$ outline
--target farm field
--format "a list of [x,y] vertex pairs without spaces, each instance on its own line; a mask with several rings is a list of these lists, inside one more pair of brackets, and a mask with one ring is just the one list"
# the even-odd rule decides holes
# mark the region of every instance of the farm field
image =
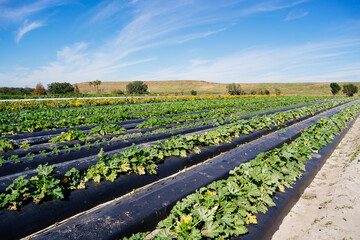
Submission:
[[357,117],[360,110],[359,98],[345,98],[282,96],[224,96],[106,99],[92,99],[1,102],[0,107],[0,207],[0,232],[7,232],[3,239],[17,239],[31,235],[31,239],[191,239],[254,239],[265,236],[272,236],[276,229],[268,227],[270,223],[279,224],[284,216],[276,213],[288,211],[296,201],[295,197],[305,189],[313,176],[326,159]]

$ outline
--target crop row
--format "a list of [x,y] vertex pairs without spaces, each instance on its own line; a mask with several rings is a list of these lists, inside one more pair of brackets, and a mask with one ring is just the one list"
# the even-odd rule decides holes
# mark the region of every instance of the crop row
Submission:
[[[256,101],[254,102],[279,101],[290,101],[293,99],[299,99],[296,97],[276,97],[272,98],[268,97],[266,98],[242,98],[228,99],[198,100],[194,101],[172,102],[141,104],[134,104],[130,105],[126,104],[120,105],[96,106],[88,106],[79,108],[75,107],[48,109],[37,109],[17,111],[7,112],[2,112],[0,116],[19,121],[28,120],[35,120],[39,118],[44,119],[50,119],[54,120],[76,116],[88,116],[96,114],[100,114],[115,113],[116,111],[133,112],[150,111],[159,110],[163,108],[169,108],[194,107],[194,105],[218,105],[221,107],[232,107],[236,106],[240,103]],[[305,96],[304,99],[308,99]]]
[[[49,130],[59,128],[82,126],[105,123],[109,123],[118,122],[135,118],[144,118],[148,116],[157,116],[168,115],[174,113],[181,113],[194,111],[207,109],[208,110],[212,110],[220,107],[221,106],[225,106],[225,107],[242,105],[246,102],[228,102],[224,104],[217,102],[211,104],[206,102],[195,106],[185,104],[181,107],[175,107],[163,108],[161,111],[157,110],[146,112],[147,111],[142,111],[135,113],[130,114],[121,110],[117,112],[109,114],[100,114],[94,115],[87,117],[83,116],[79,116],[72,118],[71,117],[62,119],[57,121],[49,120],[41,120],[41,117],[37,120],[28,120],[16,123],[11,124],[7,123],[0,126],[0,133],[5,134],[15,134],[21,132],[31,132]],[[259,103],[264,101],[262,100],[258,102],[251,100],[247,102],[254,103]],[[236,111],[235,107],[232,111]],[[272,100],[268,98],[267,100]]]
[[[303,106],[299,104],[295,104],[286,109],[282,107],[277,107],[264,109],[252,112],[240,113],[235,115],[225,116],[199,121],[195,121],[183,124],[177,124],[174,126],[168,126],[160,128],[145,129],[131,131],[134,133],[128,133],[117,136],[113,134],[118,131],[119,125],[101,125],[91,129],[88,135],[94,130],[99,128],[103,129],[101,135],[106,135],[103,137],[91,137],[91,139],[87,138],[86,142],[72,141],[59,144],[55,146],[50,146],[47,144],[38,144],[44,142],[45,138],[43,136],[38,140],[33,138],[29,143],[29,139],[13,141],[5,138],[0,140],[0,146],[3,151],[14,149],[16,148],[17,150],[1,154],[0,160],[0,164],[6,161],[10,161],[14,163],[23,163],[29,160],[33,161],[33,160],[45,162],[48,156],[53,157],[59,155],[61,155],[69,160],[70,154],[80,150],[90,153],[88,150],[96,148],[99,149],[102,147],[108,148],[108,146],[123,145],[124,141],[132,141],[138,143],[150,141],[150,139],[162,139],[166,137],[182,134],[194,132],[201,130],[210,129],[220,125],[227,124],[242,118],[249,118],[258,115],[270,114],[279,111],[284,111]],[[78,130],[70,130],[67,132],[63,132],[63,140],[69,139],[74,140],[85,136],[85,132]],[[341,103],[343,101],[337,101],[337,103]],[[36,144],[30,148],[30,145]]]
[[[82,174],[78,171],[74,169],[65,174],[67,176],[61,179],[53,177],[55,166],[38,165],[37,174],[28,180],[23,176],[18,178],[8,187],[6,191],[0,195],[2,206],[7,206],[12,210],[18,209],[23,203],[32,200],[37,203],[44,199],[53,197],[62,198],[64,191],[79,188],[83,188],[86,181],[93,180],[98,183],[103,179],[114,181],[121,174],[135,173],[141,175],[147,173],[156,174],[157,164],[163,161],[166,157],[173,156],[185,156],[192,152],[196,153],[200,152],[199,146],[212,146],[228,142],[242,134],[247,134],[253,131],[281,124],[285,121],[308,115],[312,115],[318,110],[333,106],[334,102],[326,102],[324,103],[285,112],[281,112],[270,115],[243,120],[239,120],[230,124],[218,127],[217,129],[201,134],[192,134],[182,137],[176,136],[169,139],[156,145],[151,145],[143,148],[134,145],[129,149],[123,151],[118,155],[108,156],[101,151],[99,154],[99,159],[97,164],[89,167],[89,169]],[[40,190],[36,187],[42,186]],[[38,184],[40,180],[42,185]]]
[[280,102],[282,103],[277,102],[264,104],[259,104],[241,107],[242,108],[231,108],[216,110],[209,112],[201,113],[197,114],[185,115],[173,116],[165,118],[161,118],[153,117],[137,125],[137,128],[145,128],[154,127],[167,126],[171,124],[177,123],[183,123],[192,121],[212,118],[213,119],[219,117],[224,117],[224,115],[233,114],[241,112],[245,112],[254,111],[261,109],[269,108],[279,106],[286,107],[284,106],[292,105],[299,102],[288,101],[286,102]]
[[[230,239],[248,232],[246,225],[257,224],[256,215],[260,212],[266,213],[269,208],[275,206],[273,198],[277,191],[282,192],[291,187],[302,175],[302,171],[305,171],[305,162],[310,158],[312,153],[317,152],[333,140],[334,136],[347,127],[347,122],[353,119],[360,110],[360,103],[357,103],[326,119],[321,119],[304,131],[300,137],[282,147],[260,154],[254,159],[237,167],[230,172],[230,177],[224,180],[216,181],[188,196],[175,204],[167,218],[159,222],[156,228],[151,234],[151,239],[201,239],[205,238],[218,239]],[[150,232],[137,233],[126,239],[149,239]]]
[[[278,102],[291,101],[292,98],[278,98],[237,99],[219,100],[206,100],[194,102],[187,102],[168,104],[143,104],[130,106],[129,105],[98,107],[72,108],[43,110],[37,111],[23,111],[15,113],[6,113],[0,114],[0,121],[2,124],[13,125],[19,122],[25,124],[26,121],[28,125],[33,125],[41,121],[59,122],[55,125],[65,126],[67,122],[63,119],[67,119],[70,123],[78,121],[81,123],[89,123],[101,121],[101,118],[107,121],[118,121],[127,120],[135,118],[143,118],[155,116],[162,116],[172,114],[177,114],[197,111],[210,110],[222,108],[237,107],[246,104],[257,104],[278,101]],[[85,120],[85,118],[94,118],[91,120]],[[96,116],[102,116],[99,120]],[[47,124],[51,127],[51,122]],[[42,125],[46,125],[44,122]]]
[[80,99],[58,100],[29,101],[8,101],[0,103],[0,112],[11,111],[25,110],[32,109],[41,109],[64,108],[74,107],[95,106],[109,105],[122,104],[131,104],[152,103],[173,102],[192,101],[201,100],[224,99],[248,98],[271,97],[276,97],[271,95],[270,96],[256,95],[242,95],[238,96],[234,95],[228,95],[222,96],[202,96],[168,97],[155,97],[133,98],[116,98],[108,99],[110,98],[100,99]]
[[[269,108],[280,104],[276,102],[265,105],[261,104],[254,105],[249,107],[235,108],[229,108],[202,113],[186,115],[181,115],[165,118],[151,118],[145,122],[141,123],[136,126],[138,128],[143,128],[167,126],[171,124],[178,124],[180,123],[209,118],[214,119],[221,117],[225,119],[225,115],[236,112],[240,111],[241,112],[252,111],[265,108],[263,107],[265,106]],[[95,136],[111,134],[120,133],[126,132],[126,130],[119,125],[113,124],[102,125],[104,124],[94,127],[89,130],[89,134],[85,134],[85,132],[77,129],[72,129],[66,132],[62,132],[60,135],[49,140],[49,142],[64,142],[74,140],[81,140],[83,141],[92,139],[89,136]],[[0,153],[4,152],[18,148],[26,148],[30,147],[30,143],[26,139],[18,140],[16,145],[12,140],[3,137],[0,141]],[[293,102],[285,102],[279,105],[284,106],[289,105]]]
[[[232,111],[233,109],[219,110],[219,114],[218,118],[214,113],[210,120],[196,121],[186,124],[178,124],[174,126],[168,126],[165,128],[160,128],[147,132],[143,134],[140,132],[120,135],[119,138],[113,135],[125,132],[125,129],[118,125],[113,124],[96,126],[96,127],[90,129],[88,135],[83,131],[75,129],[60,133],[60,135],[49,140],[49,142],[53,142],[62,143],[75,140],[87,141],[82,143],[89,147],[100,144],[100,139],[93,136],[102,136],[110,134],[112,138],[111,141],[118,140],[123,140],[135,137],[146,136],[159,133],[163,133],[186,128],[192,128],[207,125],[220,125],[234,121],[240,117],[248,115],[250,113],[245,113],[227,116],[221,115]],[[22,141],[17,141],[16,145],[11,139],[4,138],[0,140],[0,152],[3,152],[19,148],[26,148],[30,147],[30,143],[26,140]],[[25,154],[27,158],[32,159],[38,154],[41,154],[45,158],[49,153],[56,154],[60,153],[61,151],[58,146],[52,147],[46,147],[44,146],[39,149],[37,153],[32,150]],[[82,149],[81,143],[67,144],[62,148],[67,152]],[[6,160],[11,160],[16,163],[20,162],[18,153],[14,153],[9,158],[8,154],[0,158],[0,163],[2,163]],[[184,117],[184,119],[189,120],[184,114],[170,119],[168,123],[169,124],[175,121],[179,122],[183,121],[180,117]],[[262,109],[262,105],[259,104],[251,107],[241,108],[244,110],[251,110]],[[253,114],[257,114],[274,109],[279,109],[277,108],[269,108],[254,112],[250,112]],[[343,102],[346,100],[335,100],[333,104],[338,104]],[[110,140],[106,137],[102,138],[102,142],[107,142]],[[279,105],[276,103],[266,105],[267,107]],[[23,153],[26,149],[19,152],[21,156],[19,157],[25,156]],[[291,103],[286,102],[282,105],[287,105]],[[203,116],[208,113],[204,113],[199,116]],[[165,122],[160,121],[160,125]],[[41,141],[45,140],[41,137]],[[199,114],[192,114],[196,116]],[[75,146],[72,148],[68,146]]]

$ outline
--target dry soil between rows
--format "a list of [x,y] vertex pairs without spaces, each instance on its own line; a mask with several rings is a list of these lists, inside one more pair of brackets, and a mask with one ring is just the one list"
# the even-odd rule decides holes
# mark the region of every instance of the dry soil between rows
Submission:
[[341,240],[360,239],[360,133],[360,118],[358,118],[353,126],[346,135],[311,183],[299,200],[284,219],[279,229],[273,236],[272,240],[301,240],[305,239],[318,240]]

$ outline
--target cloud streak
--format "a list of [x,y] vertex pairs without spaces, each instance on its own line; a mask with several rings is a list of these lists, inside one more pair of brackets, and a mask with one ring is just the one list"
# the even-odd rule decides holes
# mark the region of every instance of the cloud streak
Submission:
[[[0,79],[11,79],[15,82],[25,82],[29,85],[35,85],[39,80],[45,84],[54,81],[65,81],[73,83],[97,79],[106,80],[138,80],[195,79],[222,82],[257,82],[306,81],[311,78],[318,79],[323,79],[328,76],[330,71],[334,73],[334,77],[345,76],[342,80],[359,78],[354,75],[360,68],[356,63],[349,69],[345,69],[345,64],[336,66],[335,57],[344,56],[354,48],[358,50],[359,40],[317,43],[286,47],[254,47],[242,50],[237,48],[233,54],[210,59],[204,59],[200,57],[189,59],[183,65],[152,68],[135,74],[127,73],[129,68],[141,64],[150,64],[160,58],[152,52],[146,50],[174,45],[178,45],[198,39],[205,38],[227,31],[238,19],[252,14],[275,11],[294,7],[307,1],[287,1],[281,0],[265,1],[255,4],[250,1],[241,1],[231,0],[223,1],[201,0],[171,1],[129,1],[121,5],[116,0],[110,0],[102,2],[83,15],[80,19],[87,18],[87,27],[115,22],[126,12],[131,20],[110,37],[103,39],[103,44],[95,47],[93,43],[81,42],[66,46],[57,52],[56,60],[31,71],[27,70],[14,74],[0,74]],[[24,24],[18,41],[28,32],[42,26],[40,21]],[[43,7],[49,7],[66,2],[58,1],[42,0]],[[45,8],[32,6],[33,11],[40,11]],[[290,14],[287,16],[295,20],[295,14]],[[12,14],[26,16],[27,10],[22,14]]]
[[291,11],[284,20],[285,21],[289,21],[302,18],[307,16],[309,13],[309,11],[302,11],[299,10],[295,11]]
[[28,20],[25,20],[24,24],[19,29],[16,36],[16,43],[19,43],[23,36],[29,32],[38,28],[45,26],[46,25],[42,22],[37,21],[29,23]]
[[6,1],[0,2],[0,23],[3,24],[7,23],[20,22],[46,9],[68,4],[72,2],[71,0],[39,0],[35,1],[25,1],[28,3],[19,7],[10,6],[6,3],[10,3],[14,1]]
[[135,76],[131,79],[154,80],[172,79],[177,80],[194,79],[218,82],[239,82],[246,83],[259,82],[263,83],[278,82],[301,82],[324,81],[360,81],[360,61],[355,61],[350,65],[346,62],[337,61],[339,57],[351,57],[351,53],[360,54],[360,39],[354,39],[352,40],[334,41],[314,43],[288,47],[254,47],[243,50],[230,55],[221,57],[211,60],[193,60],[187,65],[176,67],[163,68],[150,74],[144,74]]

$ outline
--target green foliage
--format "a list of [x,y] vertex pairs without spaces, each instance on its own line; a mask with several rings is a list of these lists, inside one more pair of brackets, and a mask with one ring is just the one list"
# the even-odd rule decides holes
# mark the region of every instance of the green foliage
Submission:
[[0,95],[26,95],[31,94],[32,91],[34,91],[34,89],[26,88],[21,88],[5,87],[0,87]]
[[0,196],[0,206],[3,207],[7,206],[11,210],[18,210],[19,208],[23,203],[25,201],[31,196],[29,187],[28,182],[29,184],[29,180],[25,179],[26,175],[24,175],[15,179],[6,189],[9,193],[1,193]]
[[24,143],[23,141],[19,147],[22,148],[29,148],[30,147],[30,143],[26,141],[24,141]]
[[332,94],[335,95],[341,90],[341,86],[337,83],[331,83],[330,86]]
[[265,90],[264,94],[265,92],[265,95],[270,95],[270,91],[269,90]]
[[71,84],[66,82],[62,83],[56,82],[52,82],[54,83],[48,84],[48,91],[52,94],[61,94],[74,93],[74,88]]
[[144,94],[148,93],[148,85],[141,81],[134,81],[134,82],[127,84],[126,89],[127,89],[127,93],[132,94]]
[[[295,139],[290,145],[284,143],[283,147],[259,154],[256,158],[233,169],[230,173],[230,177],[224,180],[215,181],[191,194],[176,203],[168,217],[158,223],[154,239],[200,239],[204,238],[219,239],[229,239],[247,233],[246,224],[257,224],[256,214],[260,212],[266,213],[269,207],[276,206],[272,198],[276,191],[284,192],[286,187],[290,187],[301,177],[305,167],[304,162],[310,158],[312,153],[318,151],[332,141],[335,135],[347,127],[346,122],[351,121],[360,110],[360,104],[358,103],[347,108],[327,119],[321,119],[315,124],[306,129],[299,138]],[[146,235],[138,234],[138,239],[144,239]]]
[[62,181],[65,185],[66,183],[66,188],[70,190],[79,189],[84,189],[85,187],[85,183],[81,180],[81,176],[79,170],[72,168],[72,169],[65,173],[64,177]]
[[60,199],[64,198],[63,192],[63,188],[60,183],[60,179],[57,179],[52,176],[56,173],[55,169],[55,165],[47,166],[47,164],[44,165],[39,165],[35,170],[37,174],[36,176],[31,177],[30,181],[31,181],[32,190],[31,195],[34,200],[35,203],[40,203],[45,197],[50,196]]
[[190,93],[191,95],[196,96],[197,95],[197,91],[193,90],[191,90]]
[[0,152],[5,152],[9,150],[13,150],[15,147],[15,143],[14,145],[13,140],[7,138],[3,138],[1,139],[0,140]]
[[346,84],[348,85],[343,85],[343,93],[345,93],[348,97],[352,97],[354,94],[358,92],[358,87],[353,84]]
[[71,130],[67,131],[69,132],[62,132],[61,135],[60,135],[49,140],[49,142],[58,143],[63,143],[69,141],[75,140],[79,140],[83,141],[86,140],[87,136],[83,131],[75,129]]
[[95,127],[90,130],[89,135],[90,136],[102,136],[110,134],[117,134],[126,132],[126,129],[119,125],[115,124],[102,124],[100,125]]
[[233,84],[229,84],[225,87],[227,88],[227,92],[231,95],[241,95],[241,89],[240,84],[239,84],[231,83]]

